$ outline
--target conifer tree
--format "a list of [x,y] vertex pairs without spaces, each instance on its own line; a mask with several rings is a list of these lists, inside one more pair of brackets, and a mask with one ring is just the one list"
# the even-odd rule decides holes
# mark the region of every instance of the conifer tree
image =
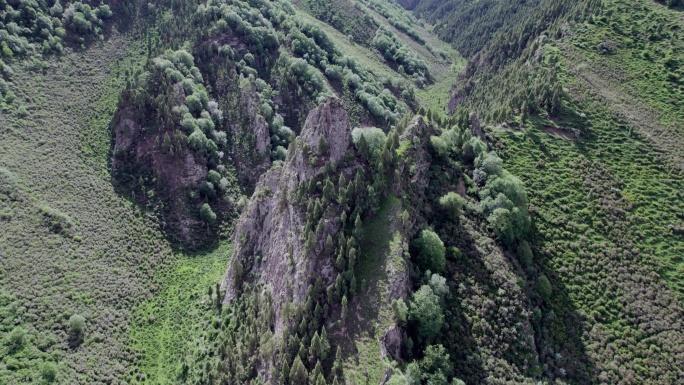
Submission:
[[338,344],[336,351],[335,358],[333,363],[332,372],[336,377],[342,375],[343,361],[343,359],[341,349],[339,345]]
[[290,367],[287,360],[284,360],[279,379],[279,385],[287,385],[288,383],[289,378],[290,374]]
[[309,356],[311,361],[317,360],[321,358],[322,348],[322,347],[320,339],[318,332],[315,332],[313,338],[312,336],[311,344],[309,350]]
[[293,363],[290,371],[289,380],[290,385],[307,385],[308,373],[299,355],[297,355]]
[[330,350],[330,345],[327,333],[325,326],[323,326],[322,331],[320,336],[321,346],[321,359],[324,360],[327,358],[329,350]]
[[345,294],[342,299],[342,312],[341,317],[343,320],[346,319],[346,318],[348,314],[348,302],[347,297]]

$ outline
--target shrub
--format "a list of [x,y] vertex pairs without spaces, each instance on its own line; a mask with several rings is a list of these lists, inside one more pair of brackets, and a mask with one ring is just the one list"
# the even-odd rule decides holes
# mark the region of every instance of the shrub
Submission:
[[498,157],[495,153],[491,152],[486,154],[481,164],[481,169],[488,175],[500,175],[503,169],[503,163],[502,159]]
[[445,158],[448,153],[448,147],[445,141],[441,138],[437,136],[430,136],[430,146],[434,155],[440,158]]
[[345,75],[345,83],[350,89],[354,90],[360,87],[361,83],[361,78],[356,74],[354,74],[350,72],[346,77]]
[[487,218],[490,226],[498,238],[505,243],[510,244],[516,239],[515,230],[513,227],[512,215],[510,210],[503,208],[496,208]]
[[9,337],[9,343],[12,350],[18,350],[23,347],[26,342],[27,338],[27,333],[25,329],[21,326],[17,326],[10,332]]
[[411,50],[395,33],[383,28],[377,30],[376,35],[373,40],[373,45],[383,56],[388,62],[392,62],[403,69],[403,71],[409,75],[414,75],[420,77],[430,77],[429,70],[425,62],[419,59],[416,53]]
[[417,253],[417,262],[419,267],[424,270],[429,270],[436,273],[441,273],[444,269],[446,261],[445,257],[446,249],[440,237],[434,232],[428,229],[423,229],[419,236],[414,242]]
[[212,223],[216,220],[217,216],[216,215],[211,208],[209,204],[205,203],[201,206],[200,211],[200,217],[203,221],[207,223],[207,224]]
[[426,347],[424,357],[419,364],[424,379],[429,384],[447,384],[446,378],[452,373],[452,365],[450,361],[450,356],[442,345],[438,344],[439,345],[431,345]]
[[523,266],[528,267],[532,266],[533,262],[533,253],[528,242],[524,240],[519,244],[517,250],[517,254]]
[[214,170],[210,170],[207,175],[207,180],[215,186],[218,186],[220,182],[221,178],[221,176],[218,172]]
[[24,118],[28,116],[29,114],[29,113],[26,107],[22,105],[18,108],[17,113],[19,117]]
[[[530,219],[527,210],[528,199],[521,181],[517,178],[502,170],[499,175],[493,174],[488,176],[484,187],[479,194],[481,199],[480,206],[487,217],[489,224],[498,238],[504,242],[509,244],[521,239],[527,234],[530,226]],[[490,170],[497,170],[496,161],[487,164]],[[477,169],[480,173],[485,174],[485,170]]]
[[418,291],[414,293],[409,314],[409,318],[416,323],[418,333],[421,338],[426,341],[430,341],[437,336],[442,326],[444,319],[443,311],[438,297],[428,285],[423,285]]
[[355,145],[358,147],[361,145],[363,139],[368,147],[369,153],[374,154],[378,154],[384,148],[387,137],[384,132],[380,129],[376,127],[356,127],[352,132],[352,139]]
[[441,276],[438,274],[431,274],[428,284],[432,290],[434,294],[438,296],[442,301],[446,295],[450,291],[446,282],[446,278]]
[[208,138],[206,136],[200,129],[196,129],[188,138],[188,143],[191,148],[196,151],[201,153],[205,151],[207,147]]
[[328,65],[325,70],[325,74],[329,79],[334,80],[341,80],[343,76],[343,69],[341,66],[337,65]]
[[540,296],[543,301],[547,302],[551,299],[552,291],[552,286],[548,278],[543,274],[538,277],[536,284],[536,288]]
[[282,146],[277,146],[275,151],[274,152],[273,156],[274,160],[279,160],[283,161],[286,159],[287,155],[287,150]]
[[41,207],[41,213],[43,216],[44,222],[53,232],[64,235],[68,236],[72,234],[76,227],[74,222],[72,218],[58,210],[45,205]]
[[41,370],[41,376],[45,381],[49,383],[53,382],[55,381],[57,372],[56,373],[56,368],[53,363],[47,362],[42,365]]
[[95,13],[98,18],[104,20],[108,19],[112,17],[113,13],[110,8],[109,5],[102,5],[97,8],[97,9]]
[[408,382],[406,376],[400,372],[395,372],[392,376],[385,384],[388,385],[406,385]]
[[471,161],[480,155],[486,152],[487,148],[486,144],[483,141],[476,137],[471,137],[468,141],[463,144],[462,150],[465,160]]
[[352,134],[352,138],[355,145],[359,148],[361,146],[362,140],[367,144],[367,149],[371,155],[377,155],[384,147],[387,138],[384,132],[380,128],[372,127],[358,127],[353,129]]
[[445,195],[439,199],[439,203],[441,207],[451,219],[457,219],[461,212],[462,207],[468,202],[456,192],[450,192]]
[[401,299],[395,299],[392,303],[393,313],[394,311],[395,322],[399,325],[404,325],[408,318],[408,307],[405,302]]
[[76,337],[80,337],[83,335],[85,328],[85,318],[79,314],[75,314],[70,317],[69,322],[69,328],[72,335]]
[[421,370],[417,362],[413,362],[408,364],[406,368],[405,375],[406,382],[404,383],[407,385],[421,385],[422,375]]
[[203,107],[200,99],[197,95],[193,94],[187,96],[185,101],[190,111],[194,114],[201,114]]

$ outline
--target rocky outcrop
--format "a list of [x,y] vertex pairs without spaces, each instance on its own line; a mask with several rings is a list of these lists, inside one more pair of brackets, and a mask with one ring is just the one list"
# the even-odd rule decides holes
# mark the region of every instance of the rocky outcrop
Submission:
[[381,338],[381,357],[383,360],[390,359],[400,359],[401,357],[402,335],[401,331],[397,325],[393,325],[393,326],[389,328]]
[[261,175],[271,167],[271,141],[268,122],[260,113],[261,109],[259,96],[252,81],[244,77],[240,80],[238,108],[240,112],[240,120],[228,123],[231,139],[231,151],[240,184],[246,191],[252,192]]
[[[174,131],[152,131],[143,127],[132,108],[125,107],[118,110],[113,123],[113,149],[112,166],[114,177],[123,183],[127,182],[136,201],[143,203],[150,202],[153,198],[148,189],[142,190],[143,186],[154,189],[156,195],[163,194],[166,214],[163,226],[174,229],[173,236],[183,243],[190,244],[195,243],[194,231],[198,229],[202,230],[205,226],[193,215],[188,215],[189,206],[186,197],[186,189],[190,186],[195,186],[206,178],[209,169],[206,160],[196,153],[180,146],[174,146],[175,150],[165,150],[162,145],[166,137],[175,139]],[[138,181],[144,179],[142,187]],[[135,192],[133,186],[141,189]]]
[[409,202],[404,202],[406,209],[409,213],[409,219],[410,223],[407,228],[414,228],[417,221],[424,221],[420,213],[426,199],[425,194],[430,181],[427,175],[430,166],[433,160],[430,148],[430,137],[436,134],[434,130],[425,120],[422,116],[418,116],[405,130],[400,137],[400,142],[409,142],[411,143],[403,154],[397,167],[397,171],[402,178],[397,179],[392,187],[394,193],[398,196],[402,196]]
[[[339,99],[331,98],[309,114],[300,136],[290,147],[287,158],[282,166],[273,167],[262,176],[256,186],[254,194],[245,209],[236,227],[233,239],[234,251],[222,286],[226,291],[225,302],[230,302],[245,284],[261,285],[272,293],[276,320],[276,331],[281,330],[283,323],[280,314],[286,301],[297,303],[305,299],[308,285],[320,276],[326,286],[334,282],[336,275],[333,258],[320,251],[322,243],[328,235],[336,237],[341,230],[339,218],[340,210],[333,201],[329,204],[323,219],[323,234],[317,234],[318,246],[306,248],[303,231],[306,225],[306,210],[293,203],[298,188],[308,181],[324,172],[322,165],[326,163],[337,167],[350,149],[351,133],[347,113]],[[354,166],[336,170],[351,177]],[[319,148],[320,143],[327,143],[326,149]]]

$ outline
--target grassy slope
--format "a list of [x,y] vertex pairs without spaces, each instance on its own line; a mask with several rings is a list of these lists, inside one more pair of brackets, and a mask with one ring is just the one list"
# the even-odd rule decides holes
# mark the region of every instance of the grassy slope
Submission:
[[[555,289],[550,307],[542,310],[543,339],[540,343],[546,364],[551,368],[575,357],[558,354],[576,338],[581,339],[580,351],[587,356],[589,376],[607,383],[622,381],[626,383],[676,383],[681,375],[677,361],[681,359],[682,334],[679,330],[684,279],[684,216],[684,177],[681,172],[684,141],[682,135],[682,66],[667,66],[668,58],[684,64],[682,12],[669,10],[654,1],[606,1],[608,18],[591,24],[569,25],[563,39],[546,47],[560,71],[560,77],[568,95],[569,112],[555,120],[533,118],[522,131],[494,130],[496,151],[505,158],[506,168],[524,181],[529,194],[535,226],[535,250]],[[618,42],[618,48],[613,55],[600,55],[596,46],[605,41]],[[581,130],[581,141],[574,141],[571,128]]]
[[[545,269],[559,292],[552,305],[556,317],[550,327],[553,332],[561,330],[564,315],[575,311],[587,318],[575,328],[584,331],[587,354],[595,366],[596,373],[607,372],[605,380],[609,382],[617,378],[658,379],[664,383],[677,380],[676,362],[682,356],[663,355],[650,360],[652,349],[678,352],[682,342],[682,334],[668,325],[676,324],[684,293],[684,217],[684,179],[681,150],[683,145],[681,96],[682,87],[666,79],[672,71],[663,65],[664,54],[671,49],[681,57],[682,38],[674,33],[661,40],[645,42],[647,35],[628,36],[616,26],[648,32],[657,23],[684,28],[681,15],[651,1],[628,2],[618,0],[607,3],[615,19],[624,21],[573,26],[575,33],[550,49],[557,49],[562,81],[568,92],[568,110],[586,113],[587,119],[571,113],[554,120],[533,119],[522,132],[497,131],[507,168],[524,180],[536,211],[537,244]],[[598,55],[596,46],[606,40],[618,41],[620,47],[614,55]],[[581,141],[574,141],[567,128],[581,129]],[[611,367],[605,359],[606,354],[613,355],[618,365]],[[562,344],[566,336],[557,332],[552,338]],[[643,50],[651,51],[652,59],[644,59]]]
[[370,71],[376,76],[395,77],[400,76],[386,65],[380,56],[363,45],[350,40],[343,34],[331,26],[316,19],[303,11],[298,13],[302,19],[312,24],[319,26],[330,38],[338,49],[345,55],[355,58],[362,66]]
[[363,238],[358,266],[356,270],[358,293],[350,303],[350,316],[352,320],[348,324],[349,329],[348,333],[354,339],[353,343],[356,354],[350,356],[346,364],[345,376],[349,382],[353,378],[358,383],[379,383],[385,375],[385,367],[390,364],[381,359],[380,340],[386,331],[393,323],[393,312],[389,299],[391,282],[402,274],[408,274],[403,259],[403,242],[398,215],[401,208],[401,202],[391,194],[382,203],[375,217],[363,225]]
[[[451,90],[453,83],[450,79],[455,79],[461,68],[465,65],[465,61],[458,52],[449,45],[443,42],[430,32],[429,28],[419,25],[411,25],[414,29],[426,42],[424,45],[419,43],[402,31],[393,26],[380,14],[364,5],[362,8],[367,12],[373,15],[379,20],[383,21],[385,27],[397,35],[408,47],[419,55],[428,65],[431,74],[434,78],[434,84],[424,88],[417,90],[417,97],[421,106],[431,109],[436,112],[442,113],[446,113],[446,106],[451,95]],[[447,54],[447,58],[442,58],[434,53],[440,50]],[[426,48],[428,46],[433,47],[433,52]]]
[[[682,193],[684,187],[684,160],[682,149],[684,145],[684,109],[681,105],[684,86],[668,80],[668,75],[676,71],[666,67],[662,62],[668,54],[684,62],[684,37],[676,32],[684,29],[684,18],[681,14],[649,1],[641,1],[636,4],[615,0],[608,4],[617,19],[638,19],[632,29],[645,33],[636,38],[630,32],[617,29],[614,23],[585,24],[575,27],[576,34],[559,44],[559,51],[562,56],[562,78],[571,98],[570,105],[573,110],[586,112],[591,122],[589,126],[576,117],[551,125],[580,127],[586,130],[583,140],[578,144],[559,147],[554,153],[569,156],[577,165],[579,158],[597,162],[610,172],[610,178],[617,182],[628,206],[627,210],[634,218],[633,226],[638,232],[634,244],[655,259],[651,262],[668,282],[670,288],[684,295],[684,260],[680,257],[684,251],[684,237],[681,230],[684,226]],[[594,48],[602,41],[614,40],[621,45],[614,55],[599,55]],[[665,24],[665,33],[658,39],[648,38],[647,31],[656,31],[658,23]],[[540,184],[537,188],[541,193],[553,187]],[[526,164],[538,161],[529,159],[531,154],[525,154]],[[555,168],[556,175],[564,175],[561,169]],[[643,58],[646,51],[650,52],[649,59]]]
[[[109,380],[125,380],[137,377],[138,365],[145,374],[168,378],[176,369],[180,356],[171,357],[178,345],[193,333],[194,309],[188,302],[179,301],[172,307],[162,306],[170,292],[181,287],[193,295],[199,291],[206,296],[208,283],[217,281],[225,269],[228,254],[224,246],[211,254],[193,256],[174,253],[154,220],[114,192],[106,166],[110,143],[109,122],[118,102],[118,96],[125,83],[125,72],[142,68],[146,57],[144,46],[134,35],[114,34],[109,40],[94,45],[82,52],[69,52],[58,58],[49,59],[49,68],[37,70],[30,62],[15,61],[12,88],[18,97],[12,105],[4,105],[0,127],[0,284],[3,290],[0,305],[0,332],[4,336],[0,350],[0,383],[12,384],[29,379],[37,382],[43,362],[55,362],[58,383],[87,384]],[[68,333],[68,319],[74,312],[86,317],[86,334],[82,343],[74,343]],[[10,350],[4,335],[19,325],[28,331],[28,342],[23,349]],[[74,230],[61,233],[48,227],[45,208],[55,209],[63,222],[73,224]],[[142,313],[157,313],[158,322],[151,326],[131,325],[131,318],[138,320]],[[184,326],[168,327],[180,314]],[[17,111],[22,104],[30,114],[22,117]],[[160,346],[147,336],[163,336]],[[190,287],[182,286],[186,277]],[[130,347],[132,335],[135,345]]]
[[[383,16],[359,2],[360,9],[374,16],[385,27],[397,35],[405,45],[415,52],[427,63],[431,73],[435,80],[434,84],[423,89],[417,89],[416,96],[421,106],[429,107],[436,111],[446,111],[446,105],[448,101],[452,84],[448,79],[454,79],[466,61],[451,47],[438,39],[425,27],[418,25],[412,26],[417,32],[435,51],[441,50],[447,54],[447,60],[429,51],[425,45],[420,44],[407,35],[390,24]],[[325,31],[341,52],[356,59],[365,67],[376,75],[391,78],[403,77],[408,82],[412,81],[409,76],[400,74],[392,69],[378,51],[362,44],[351,41],[348,37],[331,26],[316,19],[304,11],[299,11],[300,17],[309,22],[318,26]]]
[[[597,18],[593,22],[575,26],[572,35],[562,41],[559,47],[565,59],[564,65],[568,84],[574,85],[571,94],[575,99],[595,99],[610,105],[611,114],[651,140],[658,149],[662,151],[671,165],[684,170],[684,154],[681,150],[684,144],[684,12],[671,10],[656,2],[643,0],[637,2],[614,0],[607,3],[607,13],[611,14],[611,19]],[[596,47],[607,42],[615,44],[617,48],[612,55],[600,55]]]
[[[564,315],[578,312],[586,317],[583,327],[578,324],[572,327],[589,332],[584,338],[592,361],[601,364],[607,347],[623,344],[627,347],[618,355],[622,359],[644,356],[649,345],[673,347],[664,339],[681,340],[681,336],[675,331],[669,338],[667,329],[660,330],[660,319],[669,319],[678,313],[674,294],[667,289],[662,280],[654,279],[650,272],[665,264],[678,263],[682,250],[682,238],[668,230],[669,222],[682,207],[681,180],[671,178],[662,170],[652,148],[645,143],[630,138],[629,133],[619,129],[616,124],[595,122],[595,128],[581,144],[544,131],[544,121],[539,126],[531,125],[525,133],[501,132],[499,136],[505,144],[506,167],[525,182],[532,206],[536,208],[535,220],[537,249],[547,275],[551,277],[557,292],[552,305],[558,324],[549,326],[553,333],[562,329]],[[672,289],[681,290],[681,272],[672,276],[666,274]],[[652,327],[664,334],[651,342],[644,330]],[[650,303],[651,292],[660,292],[661,301]],[[551,337],[562,343],[567,336],[557,334]],[[622,364],[631,368],[633,361]],[[597,328],[592,325],[600,325],[606,329]]]
[[[205,323],[213,320],[211,309],[215,309],[215,284],[221,281],[230,257],[230,245],[226,244],[210,252],[193,255],[182,255],[172,268],[164,276],[164,283],[159,294],[155,299],[140,306],[136,311],[136,318],[131,330],[134,348],[142,354],[142,359],[139,364],[140,370],[145,376],[140,377],[143,382],[158,384],[173,384],[181,364],[181,360],[187,352],[198,348],[198,339],[207,328]],[[209,298],[208,291],[210,287],[213,293]]]
[[[7,324],[21,324],[28,330],[31,340],[20,370],[0,371],[4,383],[15,383],[20,378],[36,378],[41,361],[57,361],[58,379],[66,383],[91,383],[97,380],[124,378],[133,357],[125,345],[129,314],[126,310],[137,300],[151,295],[154,283],[152,272],[171,254],[160,232],[149,219],[116,194],[104,171],[109,142],[97,138],[108,137],[108,117],[116,106],[124,69],[132,66],[121,61],[140,63],[138,47],[131,46],[128,37],[118,35],[81,53],[69,53],[58,59],[50,59],[50,69],[36,72],[27,62],[15,62],[12,86],[18,97],[0,123],[0,168],[7,179],[11,180],[10,193],[0,197],[4,213],[0,226],[0,256],[2,269],[0,284],[6,292],[16,297],[25,310]],[[68,339],[67,320],[75,312],[86,317],[85,342],[77,346]],[[61,220],[74,224],[72,233],[59,234],[48,228],[41,207],[49,207],[64,215]],[[29,114],[22,119],[15,111],[18,103],[27,107]],[[4,361],[12,360],[12,355],[6,355]]]

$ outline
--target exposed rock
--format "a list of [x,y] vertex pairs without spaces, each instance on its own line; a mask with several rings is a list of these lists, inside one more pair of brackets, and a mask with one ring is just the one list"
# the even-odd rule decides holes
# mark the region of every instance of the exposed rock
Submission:
[[393,370],[392,367],[387,367],[385,370],[385,374],[379,385],[385,385],[391,378],[393,374]]
[[408,197],[411,201],[406,208],[411,213],[410,217],[412,222],[418,217],[416,214],[419,209],[424,198],[425,191],[428,186],[429,181],[426,175],[432,161],[432,157],[429,150],[429,141],[431,136],[436,134],[423,117],[419,116],[413,122],[403,133],[400,138],[401,141],[410,140],[412,143],[402,156],[402,160],[398,166],[398,170],[402,179],[392,186],[395,194],[402,197],[406,192]]
[[394,325],[387,330],[381,340],[381,358],[384,360],[388,359],[401,360],[402,333],[398,326]]
[[231,135],[232,152],[236,169],[240,183],[249,193],[253,189],[260,177],[271,165],[271,143],[269,127],[264,117],[259,114],[261,110],[259,97],[253,83],[243,77],[240,81],[240,95],[239,108],[241,112],[242,120],[228,124]]
[[[188,210],[185,197],[186,188],[195,185],[206,178],[208,167],[206,161],[199,155],[191,151],[184,151],[176,153],[163,151],[160,146],[165,135],[173,135],[172,131],[149,131],[142,127],[131,108],[125,107],[118,111],[114,119],[113,130],[114,139],[112,165],[115,175],[124,174],[134,170],[139,173],[143,169],[156,179],[157,191],[164,191],[170,206],[166,208],[170,214],[167,218],[168,224],[177,228],[176,234],[181,237],[180,241],[188,244],[193,242],[192,234],[194,229],[203,227],[201,222],[188,215]],[[145,199],[143,192],[138,192],[139,198]]]
[[[338,164],[349,149],[351,138],[347,113],[339,99],[331,98],[309,114],[300,136],[291,146],[284,165],[272,168],[261,177],[253,195],[236,227],[233,240],[234,249],[232,258],[222,285],[226,291],[225,302],[229,302],[236,296],[243,281],[250,282],[250,277],[254,277],[252,284],[261,283],[271,291],[276,318],[276,332],[280,331],[283,325],[281,313],[284,304],[288,301],[295,303],[303,300],[314,275],[322,278],[325,285],[331,284],[336,276],[332,256],[323,256],[316,252],[306,250],[302,232],[306,222],[305,211],[290,203],[299,185],[322,172],[321,162],[326,160],[332,164]],[[325,219],[323,234],[317,234],[317,239],[323,241],[328,234],[335,236],[341,230],[336,207],[329,207]],[[329,156],[321,156],[313,166],[306,148],[318,149],[319,138],[322,134],[329,140]],[[351,169],[338,171],[351,174]]]

